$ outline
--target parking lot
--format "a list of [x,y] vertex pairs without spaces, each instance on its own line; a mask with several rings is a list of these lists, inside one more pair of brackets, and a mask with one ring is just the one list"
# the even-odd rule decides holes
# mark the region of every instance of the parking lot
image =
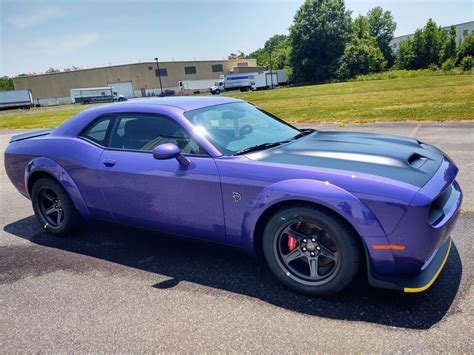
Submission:
[[[233,249],[105,224],[95,224],[74,238],[58,239],[44,233],[35,220],[30,203],[17,192],[6,176],[1,155],[0,198],[1,237],[0,242],[0,348],[2,352],[125,352],[135,351],[198,352],[256,352],[260,353],[319,352],[473,352],[474,294],[472,288],[474,252],[473,248],[474,224],[474,122],[459,123],[393,123],[340,127],[332,125],[318,125],[319,129],[353,130],[410,136],[442,148],[460,166],[459,181],[465,193],[463,209],[453,234],[454,245],[445,268],[434,285],[423,294],[406,294],[370,288],[362,278],[338,295],[322,298],[299,295],[282,287],[263,263]],[[19,132],[0,131],[0,150],[4,151],[11,135]]]

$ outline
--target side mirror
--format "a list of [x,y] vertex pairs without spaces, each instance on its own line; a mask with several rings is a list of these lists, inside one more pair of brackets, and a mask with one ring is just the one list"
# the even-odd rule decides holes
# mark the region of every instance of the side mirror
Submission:
[[153,150],[153,157],[158,160],[177,159],[181,166],[188,166],[190,163],[190,161],[181,155],[181,151],[179,147],[172,143],[166,143],[156,146]]

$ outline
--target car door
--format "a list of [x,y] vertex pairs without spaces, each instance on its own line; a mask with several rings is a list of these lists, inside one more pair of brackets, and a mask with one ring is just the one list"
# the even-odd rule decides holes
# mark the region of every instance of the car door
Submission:
[[[156,229],[176,234],[188,235],[211,240],[223,241],[225,237],[224,219],[219,175],[215,162],[190,136],[177,122],[166,116],[133,113],[117,115],[110,133],[108,145],[99,161],[99,170],[104,198],[111,212],[118,222]],[[159,160],[155,159],[152,153],[153,148],[162,143],[174,143],[180,147],[184,156],[191,162],[186,168],[175,159]]]

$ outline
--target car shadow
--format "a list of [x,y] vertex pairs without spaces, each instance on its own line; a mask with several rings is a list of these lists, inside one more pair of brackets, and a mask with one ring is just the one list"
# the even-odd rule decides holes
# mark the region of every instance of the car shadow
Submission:
[[[170,279],[149,286],[159,289],[177,287],[181,281],[185,281],[256,298],[281,308],[309,315],[343,320],[358,321],[412,329],[428,329],[441,320],[447,313],[456,295],[460,285],[462,272],[462,265],[459,253],[454,244],[445,268],[434,285],[424,293],[410,294],[372,288],[367,283],[362,275],[345,290],[333,296],[317,298],[298,294],[285,288],[274,278],[264,262],[249,256],[235,249],[187,239],[176,238],[154,232],[149,232],[111,224],[95,223],[84,232],[74,237],[62,239],[50,236],[39,228],[34,215],[4,226],[5,231],[21,238],[28,240],[37,245],[89,256],[168,277]],[[45,262],[54,263],[53,259]]]

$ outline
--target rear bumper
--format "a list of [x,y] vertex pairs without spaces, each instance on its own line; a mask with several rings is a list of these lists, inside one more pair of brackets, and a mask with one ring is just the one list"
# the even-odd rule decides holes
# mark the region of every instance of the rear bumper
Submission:
[[421,273],[414,277],[409,278],[405,277],[395,277],[385,278],[384,280],[376,279],[370,276],[369,277],[369,284],[376,287],[391,289],[405,292],[406,293],[416,293],[425,291],[434,283],[444,267],[451,251],[452,241],[449,237],[432,256],[426,266]]

